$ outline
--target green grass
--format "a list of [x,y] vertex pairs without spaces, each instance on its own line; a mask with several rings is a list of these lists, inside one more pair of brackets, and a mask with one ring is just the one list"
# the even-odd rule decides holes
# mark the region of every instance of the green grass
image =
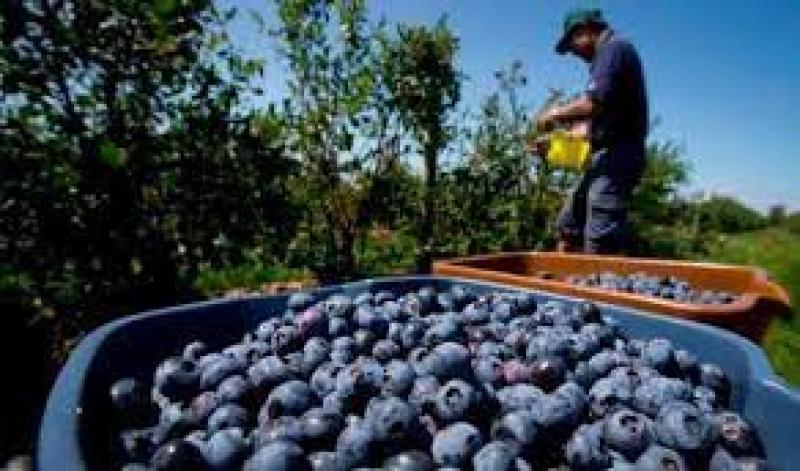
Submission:
[[786,319],[776,319],[770,327],[764,340],[763,345],[776,371],[794,385],[800,385],[800,313],[798,309],[800,305],[800,236],[781,229],[767,229],[762,231],[722,237],[720,241],[712,245],[708,259],[728,263],[757,266],[764,269],[789,292],[794,310],[793,315]]

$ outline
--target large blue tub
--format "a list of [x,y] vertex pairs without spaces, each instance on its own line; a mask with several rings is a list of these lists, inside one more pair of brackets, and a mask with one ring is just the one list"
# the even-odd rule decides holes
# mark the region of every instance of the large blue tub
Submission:
[[[36,455],[38,469],[45,471],[92,469],[112,469],[115,464],[111,455],[113,437],[108,419],[110,408],[107,392],[108,384],[124,375],[148,379],[159,359],[175,353],[182,345],[200,338],[213,347],[221,347],[240,340],[245,330],[251,330],[264,318],[283,311],[288,295],[245,299],[223,299],[151,311],[112,322],[89,334],[75,350],[60,373],[48,399],[41,427]],[[677,319],[656,316],[637,310],[601,304],[604,314],[614,318],[631,337],[665,336],[677,345],[693,351],[703,360],[719,363],[732,378],[734,390],[731,408],[741,413],[757,427],[764,443],[771,470],[800,470],[800,392],[787,387],[774,373],[760,348],[748,340],[718,328]],[[318,289],[314,293],[322,297],[338,292],[351,293],[382,290],[402,292],[428,285],[444,290],[455,284],[464,284],[477,292],[494,291],[522,291],[495,284],[450,278],[417,276],[375,279]],[[539,300],[570,298],[534,291]]]

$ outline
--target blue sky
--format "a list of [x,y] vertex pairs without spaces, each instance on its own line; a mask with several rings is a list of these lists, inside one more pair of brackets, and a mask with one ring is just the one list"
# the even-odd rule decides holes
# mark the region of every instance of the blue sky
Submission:
[[[434,22],[444,13],[461,41],[460,67],[469,77],[463,88],[464,105],[474,108],[494,85],[493,72],[518,58],[524,62],[530,82],[523,100],[534,106],[541,102],[548,87],[559,87],[578,93],[586,83],[586,66],[575,59],[554,55],[552,46],[560,32],[562,14],[571,6],[589,4],[601,7],[614,27],[636,44],[643,59],[653,113],[661,120],[653,136],[657,138],[670,138],[682,145],[692,166],[692,189],[736,195],[760,210],[779,203],[800,211],[800,52],[797,45],[800,32],[800,0],[612,0],[589,2],[560,0],[374,0],[369,3],[373,17],[385,16],[390,22]],[[232,27],[232,39],[249,53],[261,54],[271,47],[254,33],[256,27],[243,16]],[[260,10],[269,21],[274,21],[269,0],[224,0],[219,3]],[[267,83],[273,97],[281,93],[282,72],[268,52]]]

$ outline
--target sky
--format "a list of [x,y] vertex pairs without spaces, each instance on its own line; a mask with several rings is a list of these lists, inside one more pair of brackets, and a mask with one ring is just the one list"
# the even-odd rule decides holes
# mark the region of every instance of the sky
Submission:
[[[516,59],[523,61],[530,82],[522,99],[533,108],[542,102],[549,87],[561,88],[578,94],[587,82],[587,66],[576,59],[556,55],[552,50],[561,30],[563,14],[572,6],[589,5],[601,8],[613,28],[636,44],[644,65],[651,111],[660,123],[650,136],[656,139],[671,139],[682,147],[693,171],[689,190],[734,195],[762,211],[777,203],[800,211],[800,50],[800,0],[598,0],[593,2],[568,0],[370,0],[368,5],[373,19],[384,17],[391,23],[433,23],[443,15],[460,40],[459,66],[467,77],[462,90],[464,106],[474,109],[495,85],[493,73]],[[284,91],[282,72],[264,39],[258,36],[255,25],[242,14],[231,26],[231,39],[246,52],[267,56],[267,95],[278,96]],[[236,5],[241,12],[251,9],[261,12],[268,22],[275,22],[270,0],[218,0],[222,5]]]

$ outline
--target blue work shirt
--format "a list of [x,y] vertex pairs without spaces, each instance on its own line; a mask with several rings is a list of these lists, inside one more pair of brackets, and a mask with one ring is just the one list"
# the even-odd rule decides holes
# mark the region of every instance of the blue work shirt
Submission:
[[[606,30],[601,38],[599,47],[590,67],[591,81],[587,92],[598,107],[590,123],[591,143],[594,150],[604,149],[610,152],[612,158],[628,160],[643,160],[648,126],[648,108],[646,87],[641,63],[638,54],[632,44],[616,35],[612,30]],[[638,167],[642,162],[629,162]],[[613,155],[622,153],[627,155]]]

